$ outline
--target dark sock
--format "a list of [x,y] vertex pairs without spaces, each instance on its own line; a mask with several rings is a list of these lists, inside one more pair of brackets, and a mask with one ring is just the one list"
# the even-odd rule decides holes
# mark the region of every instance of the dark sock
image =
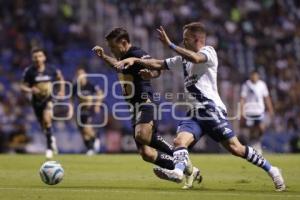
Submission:
[[93,137],[88,140],[84,140],[85,145],[88,150],[90,150],[94,149],[94,146],[95,138]]
[[52,135],[51,128],[45,128],[44,132],[45,131],[47,145],[47,149],[52,149],[51,145],[52,143],[52,137],[51,139]]
[[157,165],[163,168],[170,169],[168,170],[173,170],[174,168],[173,157],[164,153],[158,151],[158,155],[156,160],[155,163]]
[[151,141],[149,145],[150,146],[154,148],[171,156],[173,156],[173,151],[174,147],[166,141],[159,135],[153,133],[152,136]]

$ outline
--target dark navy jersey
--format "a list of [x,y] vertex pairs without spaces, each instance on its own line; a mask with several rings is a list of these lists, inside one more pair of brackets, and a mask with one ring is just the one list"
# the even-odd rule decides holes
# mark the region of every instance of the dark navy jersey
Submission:
[[94,96],[97,92],[99,89],[99,87],[95,85],[94,85],[88,81],[87,82],[85,85],[81,85],[80,88],[80,95],[78,95],[78,92],[79,88],[77,83],[76,82],[73,86],[73,97],[88,96]]
[[[127,69],[123,69],[121,73],[119,73],[119,79],[121,82],[126,81],[122,83],[123,87],[123,93],[125,98],[128,102],[132,104],[144,102],[147,98],[152,99],[152,94],[153,92],[150,80],[146,80],[142,79],[138,72],[142,69],[146,68],[142,66],[137,64],[135,64]],[[149,59],[150,58],[151,58],[145,51],[140,48],[136,47],[131,47],[127,53],[122,57],[121,56],[121,60],[132,57]],[[133,83],[134,89],[134,91],[130,84],[125,83],[129,82]]]
[[30,87],[34,86],[38,88],[41,92],[35,96],[33,97],[39,99],[44,99],[47,97],[51,96],[52,90],[52,82],[56,81],[58,76],[57,69],[51,66],[46,66],[44,70],[45,71],[39,72],[37,67],[34,66],[30,66],[25,69],[23,73],[23,82],[27,83]]
[[38,83],[43,82],[52,82],[56,81],[58,75],[57,73],[57,69],[51,66],[46,66],[44,71],[43,72],[39,72],[37,67],[32,66],[30,66],[26,68],[23,73],[23,81],[28,84],[31,87]]

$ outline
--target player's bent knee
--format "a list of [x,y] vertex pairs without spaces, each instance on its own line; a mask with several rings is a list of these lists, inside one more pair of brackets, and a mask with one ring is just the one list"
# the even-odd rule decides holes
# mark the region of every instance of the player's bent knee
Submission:
[[148,148],[143,148],[139,150],[139,153],[144,161],[148,162],[152,162],[155,161],[155,154],[153,150]]
[[186,142],[183,138],[179,137],[176,137],[173,142],[174,142],[174,146],[177,147],[187,147],[188,145],[187,140]]
[[174,146],[177,147],[182,145],[182,142],[180,138],[175,138],[173,142],[174,142]]

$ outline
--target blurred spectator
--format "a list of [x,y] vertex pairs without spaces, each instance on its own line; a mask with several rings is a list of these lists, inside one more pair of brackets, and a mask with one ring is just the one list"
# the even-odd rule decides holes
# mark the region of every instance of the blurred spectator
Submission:
[[[35,127],[28,103],[16,88],[11,87],[21,79],[21,72],[30,62],[29,48],[34,45],[42,46],[47,50],[49,59],[51,63],[62,69],[67,80],[71,80],[73,75],[74,67],[82,63],[92,66],[92,71],[105,74],[112,80],[115,79],[111,70],[102,67],[103,63],[95,59],[90,52],[90,48],[96,43],[104,41],[104,36],[107,31],[115,26],[124,26],[132,32],[133,38],[147,51],[155,57],[165,57],[170,56],[170,52],[163,49],[157,40],[155,30],[159,25],[163,25],[174,41],[179,44],[182,40],[181,27],[185,24],[192,21],[201,21],[207,26],[210,35],[207,42],[216,48],[219,56],[219,79],[220,93],[229,109],[229,113],[235,113],[237,106],[239,90],[240,83],[245,80],[249,72],[255,68],[263,75],[262,77],[270,87],[270,91],[275,108],[275,121],[269,130],[270,133],[279,133],[287,135],[294,135],[299,134],[299,127],[294,124],[300,124],[300,62],[300,2],[295,0],[231,0],[225,1],[207,0],[169,0],[165,1],[153,0],[98,0],[92,1],[78,0],[40,0],[16,0],[10,1],[0,0],[0,99],[0,119],[1,135],[9,133],[17,124],[18,113],[30,113],[22,117],[27,129]],[[167,73],[155,82],[160,92],[172,88],[172,92],[181,91],[180,84],[175,88],[173,83],[179,80],[182,71],[174,71],[171,77]],[[116,101],[110,96],[106,103],[111,104]],[[165,79],[173,78],[173,81],[162,81]]]

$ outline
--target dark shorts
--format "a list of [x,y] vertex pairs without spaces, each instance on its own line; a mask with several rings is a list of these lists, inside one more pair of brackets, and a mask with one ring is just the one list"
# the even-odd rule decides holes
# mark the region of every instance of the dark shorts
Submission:
[[260,115],[250,115],[246,116],[244,127],[249,127],[247,128],[260,125],[262,122],[263,124],[264,116],[263,114]]
[[43,119],[43,114],[46,109],[51,109],[53,108],[49,107],[49,102],[52,102],[52,98],[50,97],[46,98],[41,100],[33,98],[31,104],[32,102],[32,106],[35,114],[39,122],[42,123]]
[[[133,119],[132,120],[132,124],[134,135],[134,139],[135,137],[135,129],[136,125],[145,123],[149,123],[151,122],[153,123],[152,130],[152,134],[156,134],[157,128],[157,122],[155,119],[155,110],[157,105],[149,103],[150,104],[145,103],[141,105],[134,111]],[[143,145],[141,144],[135,140],[137,146],[138,148]]]
[[84,126],[92,124],[93,120],[94,112],[93,107],[89,107],[91,108],[85,108],[81,109],[81,112],[79,114],[79,118],[77,120],[77,124],[79,128],[80,129],[84,128]]
[[186,114],[187,119],[180,122],[177,129],[177,133],[183,132],[188,132],[193,134],[195,140],[193,144],[194,144],[205,134],[212,138],[214,141],[219,142],[227,140],[235,136],[235,134],[230,123],[226,118],[227,115],[226,112],[217,107],[212,104],[208,104],[203,107],[190,111]]

